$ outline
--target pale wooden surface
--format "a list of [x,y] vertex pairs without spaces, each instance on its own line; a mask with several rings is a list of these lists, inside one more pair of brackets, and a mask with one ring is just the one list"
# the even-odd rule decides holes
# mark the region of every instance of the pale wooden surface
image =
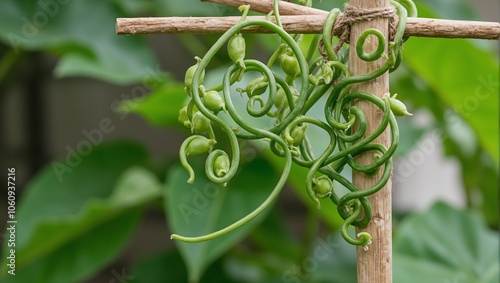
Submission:
[[[206,34],[223,33],[236,24],[241,18],[237,16],[232,17],[161,17],[139,18],[118,18],[116,24],[116,30],[117,34],[177,34],[181,33],[186,34]],[[500,23],[433,19],[421,18],[409,18],[405,31],[406,36],[453,38],[500,39]],[[319,15],[303,15],[281,16],[284,29],[288,32],[294,34],[313,33],[318,34],[322,32],[326,14],[323,13]],[[252,27],[244,30],[242,32],[261,33],[269,33],[270,31],[264,28],[256,27]],[[260,19],[267,19],[263,16],[248,16],[247,20]],[[272,16],[270,20],[274,20]]]
[[[366,230],[372,237],[372,243],[367,251],[361,247],[357,247],[357,265],[358,283],[392,283],[392,244],[391,195],[392,179],[378,192],[368,198],[372,208],[372,218],[367,227],[356,229],[356,233]],[[362,61],[356,54],[356,42],[361,33],[368,28],[375,28],[381,31],[387,39],[388,33],[388,18],[379,18],[371,21],[356,23],[351,28],[349,68],[352,75],[369,73],[379,68],[384,63],[385,59],[369,62]],[[382,97],[389,89],[389,74],[385,74],[373,80],[364,83],[354,84],[351,91],[358,91],[367,92]],[[383,115],[379,108],[368,102],[360,100],[355,104],[365,112],[368,125],[365,136],[374,131],[380,125]],[[377,175],[371,177],[353,170],[353,184],[361,189],[366,189],[376,184],[383,172],[382,168]],[[362,8],[377,8],[389,5],[389,0],[350,0],[350,5]],[[361,164],[371,164],[374,160],[374,152],[367,152],[356,157],[356,161]],[[384,145],[388,148],[390,144],[390,132],[387,128],[375,141]],[[378,44],[376,39],[365,43],[365,50],[370,51],[374,50]]]

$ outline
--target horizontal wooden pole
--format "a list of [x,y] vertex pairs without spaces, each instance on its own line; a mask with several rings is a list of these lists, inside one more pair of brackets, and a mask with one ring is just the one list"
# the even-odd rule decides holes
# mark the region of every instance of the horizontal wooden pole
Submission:
[[[206,34],[223,33],[238,22],[240,19],[239,15],[232,17],[162,17],[140,18],[118,18],[116,24],[116,34]],[[500,23],[492,22],[449,20],[422,18],[408,18],[407,25],[405,31],[405,36],[429,37],[452,38],[464,38],[487,39],[498,40],[500,37]],[[326,12],[318,15],[305,15],[281,16],[283,27],[288,33],[295,34],[317,34],[322,33],[324,22],[326,18]],[[251,33],[269,33],[269,30],[259,27],[251,27],[243,30],[242,32]],[[263,20],[267,18],[263,16],[248,16],[248,20],[260,19]]]
[[[250,5],[250,10],[261,13],[267,14],[273,10],[273,6],[274,2],[273,0],[199,0],[202,2],[210,2],[228,6],[231,6],[236,8],[242,5]],[[292,3],[283,1],[279,1],[279,10],[281,15],[311,15],[328,14],[328,12],[326,11]]]

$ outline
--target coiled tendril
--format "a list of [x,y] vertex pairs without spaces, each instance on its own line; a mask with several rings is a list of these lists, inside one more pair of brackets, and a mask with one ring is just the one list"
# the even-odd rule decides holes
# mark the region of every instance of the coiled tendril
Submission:
[[[349,226],[365,227],[372,217],[371,206],[366,197],[379,191],[389,180],[392,169],[392,156],[398,144],[399,133],[394,114],[402,111],[392,112],[395,98],[388,95],[380,98],[365,92],[350,92],[351,84],[371,80],[397,67],[401,57],[401,45],[408,38],[403,38],[408,9],[411,16],[416,16],[415,4],[409,0],[391,1],[399,18],[399,22],[393,42],[388,43],[382,33],[375,29],[366,29],[358,39],[356,51],[357,56],[365,61],[384,59],[385,63],[379,69],[367,74],[351,75],[346,65],[346,45],[336,54],[333,50],[331,30],[341,10],[333,9],[327,17],[322,36],[316,36],[304,57],[297,43],[302,36],[291,36],[283,30],[279,16],[278,1],[274,0],[274,10],[268,17],[275,16],[277,25],[268,20],[245,20],[249,6],[240,6],[243,15],[240,21],[226,32],[190,70],[190,76],[186,75],[187,89],[192,101],[181,111],[179,120],[186,126],[190,126],[196,134],[185,141],[180,150],[181,162],[190,174],[189,183],[196,177],[186,157],[190,155],[208,153],[205,169],[208,179],[215,183],[226,184],[235,176],[240,159],[239,139],[267,141],[272,152],[285,159],[284,169],[275,187],[265,201],[251,213],[225,228],[207,235],[192,237],[172,235],[172,239],[193,242],[205,241],[229,232],[252,219],[269,206],[283,188],[293,163],[308,169],[305,185],[306,192],[320,208],[320,199],[328,199],[337,205],[338,214],[344,219],[340,234],[350,243],[367,247],[372,236],[363,232],[352,238],[347,231]],[[244,59],[244,43],[238,37],[236,46],[229,45],[231,57],[238,58],[226,71],[219,85],[208,88],[202,85],[205,71],[215,54],[234,36],[239,36],[242,29],[251,26],[259,26],[269,29],[282,40],[267,64],[251,59]],[[262,76],[254,80],[244,88],[238,88],[241,94],[245,93],[248,98],[246,108],[247,114],[258,119],[274,119],[274,124],[266,129],[251,125],[236,109],[233,103],[234,97],[240,97],[233,87],[249,72],[258,73]],[[373,176],[382,168],[383,172],[377,183],[370,188],[361,190],[340,174],[346,165],[357,171]],[[355,100],[367,101],[380,109],[383,116],[382,121],[376,130],[365,137],[368,122],[364,112],[353,104]],[[316,158],[307,134],[307,127],[317,127],[329,135],[329,145]],[[231,147],[231,153],[218,149],[212,150],[216,145],[216,138],[213,126],[219,127],[228,137]],[[307,116],[308,111],[317,103],[324,103],[324,120]],[[355,156],[366,152],[375,152],[373,163],[366,165],[356,163]],[[388,148],[374,141],[389,126],[392,142]],[[364,50],[364,43],[371,36],[377,37],[378,45],[375,51],[369,53]],[[196,128],[194,117],[199,117],[200,113],[209,121],[208,128],[203,124]],[[230,127],[218,114],[222,109],[238,127]],[[326,56],[315,56],[315,51],[321,39]],[[334,187],[335,182],[348,189],[348,193],[340,195]],[[280,61],[281,71],[277,66],[276,60]],[[201,143],[201,149],[192,148]]]

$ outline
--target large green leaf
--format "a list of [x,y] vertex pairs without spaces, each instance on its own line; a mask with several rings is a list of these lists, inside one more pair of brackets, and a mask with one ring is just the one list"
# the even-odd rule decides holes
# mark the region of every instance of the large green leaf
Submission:
[[40,50],[51,51],[62,56],[55,70],[57,76],[88,76],[116,83],[129,83],[140,82],[149,79],[157,73],[152,53],[143,37],[139,36],[117,36],[115,32],[115,18],[126,16],[118,8],[109,1],[90,0],[84,1],[2,1],[2,9],[0,9],[0,40],[9,45],[15,50]]
[[[498,57],[476,46],[469,41],[457,39],[453,40],[445,39],[413,38],[405,44],[404,54],[407,65],[429,85],[440,99],[455,110],[472,128],[476,134],[481,145],[498,164],[499,156],[499,138],[498,134],[499,128],[499,122],[498,118],[499,112],[499,72]],[[424,16],[433,16],[430,12],[424,10]]]
[[[204,174],[203,166],[194,166],[197,173],[195,182],[191,185],[186,183],[188,176],[187,172],[180,166],[172,169],[168,177],[168,182],[165,188],[166,211],[170,226],[173,232],[184,236],[198,236],[213,232],[229,225],[248,214],[264,201],[274,187],[277,181],[277,176],[271,166],[263,160],[257,159],[242,167],[241,173],[228,183],[227,187],[220,187],[208,181]],[[190,281],[197,283],[207,266],[223,253],[247,235],[251,229],[260,223],[269,211],[269,208],[259,216],[232,232],[212,240],[199,243],[187,243],[175,241],[183,257],[189,272]]]
[[[24,280],[32,276],[44,278],[43,282],[71,282],[79,280],[91,274],[115,257],[129,238],[138,221],[142,206],[153,199],[159,197],[161,191],[159,183],[153,175],[144,169],[130,167],[143,163],[147,157],[145,150],[136,144],[123,142],[95,147],[87,157],[82,157],[77,154],[69,155],[64,164],[56,162],[46,167],[30,184],[19,206],[18,219],[22,219],[17,226],[16,250],[17,256],[16,266],[20,275],[12,278],[19,282],[29,282]],[[71,171],[61,175],[60,166],[64,166]]]
[[499,247],[498,238],[498,233],[490,231],[485,225],[483,220],[476,215],[467,211],[456,209],[444,203],[437,203],[428,211],[422,214],[411,216],[401,224],[397,237],[394,243],[394,283],[447,282],[466,283],[470,282],[491,283],[498,282],[500,268],[498,254]]

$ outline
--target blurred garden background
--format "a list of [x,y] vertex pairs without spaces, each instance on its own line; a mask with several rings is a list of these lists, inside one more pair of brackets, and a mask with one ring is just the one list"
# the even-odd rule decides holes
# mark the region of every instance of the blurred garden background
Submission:
[[[5,0],[0,3],[0,163],[7,180],[7,167],[16,169],[16,276],[7,275],[7,216],[7,189],[0,194],[0,217],[3,236],[0,282],[284,282],[355,282],[355,252],[337,233],[341,220],[333,205],[326,205],[319,211],[307,197],[303,184],[304,171],[296,168],[278,202],[264,215],[233,234],[208,243],[192,245],[171,242],[170,233],[182,230],[201,235],[212,230],[200,224],[212,221],[223,226],[257,206],[271,189],[281,164],[265,150],[250,143],[244,145],[243,158],[245,173],[232,186],[231,194],[223,196],[211,191],[201,169],[194,188],[186,184],[186,174],[179,168],[178,151],[188,132],[177,120],[178,110],[187,102],[183,82],[185,70],[195,63],[194,56],[202,57],[219,36],[173,35],[115,36],[115,19],[119,17],[154,16],[219,16],[240,15],[239,10],[196,0],[113,0],[103,1],[51,0],[29,1]],[[498,282],[499,268],[499,45],[498,41],[449,39],[411,38],[404,46],[402,67],[391,75],[391,92],[407,104],[414,117],[400,119],[401,141],[397,152],[393,177],[394,239],[394,283],[427,282]],[[500,21],[500,2],[490,0],[415,0],[421,17],[491,21]],[[247,57],[267,58],[277,45],[274,39],[247,35]],[[343,1],[323,0],[312,5],[326,10],[342,6]],[[215,71],[230,64],[224,50],[210,67]],[[222,215],[209,213],[217,201],[226,209]],[[197,208],[186,216],[179,204]],[[328,256],[317,258],[318,249]],[[245,206],[231,205],[243,199]]]

